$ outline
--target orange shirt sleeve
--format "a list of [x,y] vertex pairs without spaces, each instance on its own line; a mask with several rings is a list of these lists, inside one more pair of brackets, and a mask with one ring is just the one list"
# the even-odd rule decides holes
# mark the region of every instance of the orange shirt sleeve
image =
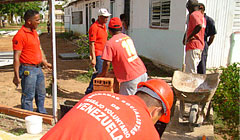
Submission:
[[97,27],[93,25],[92,25],[89,30],[89,41],[95,42],[97,37]]
[[102,58],[103,60],[112,61],[113,53],[112,46],[111,48],[111,43],[108,41],[107,40],[106,46],[104,48],[103,55],[102,53]]
[[13,45],[13,50],[20,50],[20,52],[23,48],[24,44],[23,37],[18,34],[16,35],[15,35],[12,41]]

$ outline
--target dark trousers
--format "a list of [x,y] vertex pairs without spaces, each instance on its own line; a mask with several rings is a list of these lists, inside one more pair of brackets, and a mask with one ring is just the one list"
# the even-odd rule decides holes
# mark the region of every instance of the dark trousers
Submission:
[[206,65],[207,59],[207,55],[202,55],[201,58],[201,60],[198,66],[197,67],[197,73],[200,74],[206,74]]
[[155,127],[159,134],[160,138],[162,137],[163,131],[164,133],[166,126],[167,128],[167,123],[160,122],[159,120],[158,120],[155,125]]

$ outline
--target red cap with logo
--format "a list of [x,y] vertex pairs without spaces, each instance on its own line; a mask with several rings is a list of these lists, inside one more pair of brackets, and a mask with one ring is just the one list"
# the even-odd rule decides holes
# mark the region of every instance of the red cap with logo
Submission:
[[108,26],[110,28],[121,28],[122,27],[122,23],[120,19],[118,17],[115,17],[111,18],[111,19]]

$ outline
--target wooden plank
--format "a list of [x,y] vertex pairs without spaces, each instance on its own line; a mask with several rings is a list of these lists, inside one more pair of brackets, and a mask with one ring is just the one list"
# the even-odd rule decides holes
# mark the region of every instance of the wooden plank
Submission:
[[52,115],[48,115],[35,112],[30,111],[17,108],[10,107],[8,106],[0,105],[0,113],[6,114],[12,116],[13,116],[24,119],[26,116],[35,115],[41,116],[43,118],[43,122],[48,124],[53,125],[54,119]]

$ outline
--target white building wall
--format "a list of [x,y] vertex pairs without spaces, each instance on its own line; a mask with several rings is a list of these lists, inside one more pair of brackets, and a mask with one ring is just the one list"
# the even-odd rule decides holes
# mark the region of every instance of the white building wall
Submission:
[[[130,19],[129,34],[132,38],[134,40],[135,46],[139,54],[151,59],[156,62],[175,68],[181,69],[182,67],[185,52],[184,47],[182,44],[183,35],[185,31],[186,27],[185,23],[187,14],[186,5],[187,0],[171,0],[170,24],[169,29],[154,29],[149,27],[150,5],[150,0],[131,0],[130,9]],[[215,20],[217,30],[217,34],[213,43],[209,49],[207,65],[208,68],[223,66],[227,64],[229,54],[230,44],[230,38],[232,33],[234,6],[234,1],[240,1],[238,0],[199,0],[199,2],[204,3],[206,7],[206,13]],[[86,13],[85,4],[92,2],[96,0],[91,0],[89,1],[78,1],[77,5],[81,4],[81,8],[77,10],[83,10],[83,24],[79,25],[74,25],[70,24],[70,29],[76,32],[86,34]],[[114,7],[114,16],[119,17],[124,11],[124,0],[115,0]],[[100,8],[106,8],[110,11],[110,0],[99,0],[100,4]],[[97,19],[97,14],[98,8],[94,8],[96,9],[92,9],[92,14],[91,16]],[[76,10],[73,5],[72,7],[72,11]],[[71,21],[71,17],[69,20]],[[65,27],[67,26],[65,23]]]
[[239,56],[240,52],[240,44],[239,46],[240,42],[240,31],[238,32],[234,32],[236,33],[232,34],[231,39],[231,47],[229,55],[228,64],[230,64],[240,62],[240,54]]
[[114,6],[115,10],[115,15],[114,13],[113,17],[119,17],[120,19],[120,15],[124,13],[124,0],[116,0],[115,3],[115,8]]
[[215,20],[215,24],[217,31],[213,44],[209,47],[208,53],[207,68],[211,68],[223,66],[226,66],[228,62],[228,59],[230,47],[230,43],[231,35],[233,32],[232,28],[233,26],[233,22],[234,4],[234,0],[207,0],[206,3],[206,14],[211,17]]
[[131,4],[130,23],[130,35],[133,39],[137,50],[139,54],[151,59],[155,62],[174,68],[180,69],[182,68],[184,53],[184,48],[182,44],[182,41],[185,30],[186,12],[185,3],[186,5],[186,0],[171,0],[171,9],[170,26],[168,30],[164,29],[153,29],[149,27],[149,15],[150,17],[149,8],[149,4],[150,6],[149,0],[142,0],[140,3],[139,0],[132,0]]
[[[81,1],[71,4],[71,5],[64,8],[65,15],[64,19],[65,25],[65,29],[68,29],[74,32],[76,32],[82,34],[86,34],[86,9],[85,5],[87,4],[90,5],[93,3],[91,2],[96,2],[97,0],[92,0],[88,1]],[[110,1],[108,0],[98,0],[98,1],[99,3],[99,7],[92,8],[94,7],[90,6],[91,8],[91,15],[88,16],[95,19],[96,21],[98,18],[98,11],[100,8],[104,8],[108,9],[109,12],[110,10]],[[123,13],[124,9],[124,1],[122,0],[116,0],[114,4],[114,17],[118,17]],[[72,24],[72,12],[76,12],[74,11],[83,11],[83,24]],[[69,12],[70,10],[70,15],[69,13],[67,14],[65,13]],[[91,24],[91,19],[89,19],[90,21]]]
[[71,27],[71,6],[64,8],[64,25],[65,31],[70,31]]

